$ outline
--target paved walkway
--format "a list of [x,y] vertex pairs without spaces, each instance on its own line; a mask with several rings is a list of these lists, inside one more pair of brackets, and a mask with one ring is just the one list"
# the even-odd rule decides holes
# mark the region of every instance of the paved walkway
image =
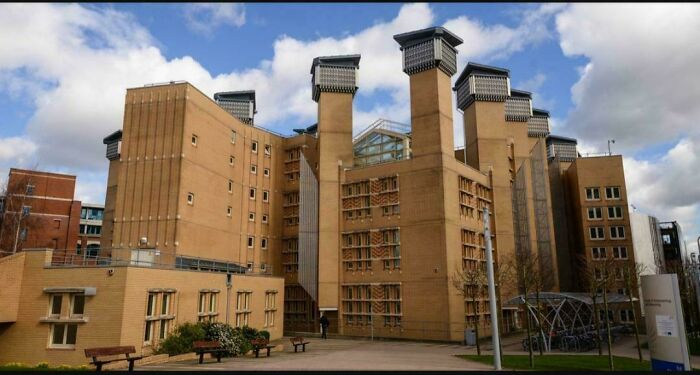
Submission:
[[167,370],[171,371],[186,370],[190,371],[203,370],[223,370],[227,371],[244,370],[463,370],[488,370],[493,367],[453,357],[457,354],[465,354],[467,348],[460,345],[429,343],[335,339],[323,340],[311,337],[305,353],[295,353],[287,337],[278,342],[284,345],[284,351],[273,351],[270,357],[265,357],[262,352],[260,358],[249,357],[223,358],[221,363],[208,359],[200,366],[197,360],[191,360],[143,366],[135,370]]

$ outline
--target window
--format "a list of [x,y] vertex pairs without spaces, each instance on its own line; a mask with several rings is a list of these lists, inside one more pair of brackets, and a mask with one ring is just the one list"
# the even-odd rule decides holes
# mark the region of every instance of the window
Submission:
[[262,223],[267,224],[268,222],[268,216],[267,214],[263,214],[262,217]]
[[623,322],[633,322],[634,320],[634,314],[633,310],[627,309],[621,309],[620,312],[620,321]]
[[263,263],[262,263],[260,267],[261,272],[264,272],[262,273],[266,272],[267,268],[267,264]]
[[247,271],[249,272],[253,272],[254,268],[254,263],[252,262],[248,262],[247,265]]
[[199,299],[198,309],[198,313],[202,314],[205,313],[205,309],[206,303],[207,293],[200,292]]
[[620,188],[618,187],[607,187],[605,188],[606,194],[606,199],[613,200],[620,199]]
[[599,200],[600,198],[600,192],[598,187],[590,187],[585,189],[586,191],[586,200]]
[[174,293],[170,291],[157,291],[148,293],[146,311],[144,338],[144,345],[158,345],[154,340],[154,333],[157,334],[156,339],[161,340],[166,339],[170,331],[174,317],[172,311]]
[[618,294],[627,295],[628,293],[627,294],[627,289],[625,288],[619,288],[617,291]]
[[255,213],[253,212],[249,212],[249,221],[254,222],[255,220]]
[[210,313],[214,313],[216,310],[216,294],[212,293],[210,297],[209,304],[209,311]]
[[276,299],[277,291],[267,291],[265,294],[265,316],[264,327],[270,327],[274,326],[275,321],[276,303]]
[[22,209],[22,216],[25,217],[30,215],[31,207],[32,206],[23,206]]
[[230,180],[228,182],[228,192],[231,193],[232,193],[233,187],[233,182],[234,181]]
[[237,134],[235,130],[232,130],[231,133],[231,143],[235,143],[236,142],[236,138]]
[[268,242],[267,238],[262,238],[261,241],[261,248],[263,249],[267,249],[267,240]]
[[263,192],[263,202],[269,202],[269,191],[265,190]]
[[615,270],[615,279],[618,280],[623,280],[624,278],[624,276],[622,268],[616,267]]
[[251,173],[253,174],[257,174],[257,166],[253,164],[252,163],[250,170]]
[[62,294],[52,294],[50,297],[49,318],[50,317],[56,318],[60,317],[61,313],[62,304],[63,296]]
[[191,143],[193,146],[197,146],[198,138],[198,136],[194,134],[192,134],[191,139]]
[[232,216],[232,208],[233,207],[229,206],[227,208],[227,216],[230,217]]
[[229,155],[229,163],[232,167],[233,166],[235,161],[235,157],[231,155],[230,157]]
[[591,207],[593,208],[588,208],[588,220],[601,220],[602,218],[602,208],[600,207]]
[[71,348],[75,346],[77,334],[77,329],[78,325],[76,324],[55,323],[51,325],[51,343],[50,347],[57,348]]
[[624,239],[625,237],[624,227],[622,226],[613,226],[615,227],[610,227],[610,234],[612,239]]
[[604,236],[604,232],[603,227],[589,227],[589,235],[591,240],[601,240],[605,238]]
[[616,259],[628,259],[628,255],[626,247],[613,247],[613,257]]
[[267,144],[265,144],[264,149],[264,154],[269,156],[270,154],[271,156],[271,145]]
[[614,206],[616,207],[608,207],[608,219],[621,219],[623,218],[622,207],[618,206]]
[[85,294],[71,294],[71,299],[70,318],[80,318],[84,315]]
[[604,247],[593,247],[592,250],[592,258],[595,260],[606,259],[606,248]]
[[188,193],[187,196],[187,202],[189,205],[193,205],[194,201],[194,194],[192,193]]
[[253,248],[254,246],[255,239],[254,236],[248,236],[248,245],[247,243],[248,248]]
[[34,194],[35,186],[30,184],[29,183],[26,187],[26,195],[31,196]]
[[257,141],[253,141],[251,147],[253,148],[251,148],[253,153],[257,153],[258,151],[258,143]]
[[264,175],[265,177],[269,177],[270,175],[270,169],[268,168],[264,168]]
[[241,327],[249,324],[249,318],[251,313],[250,306],[250,300],[253,292],[247,291],[240,291],[237,293],[236,316],[236,327]]
[[250,188],[249,194],[249,198],[253,200],[256,198],[256,189],[254,188]]
[[216,321],[216,317],[218,316],[217,307],[217,296],[218,290],[206,291],[200,291],[199,295],[198,312],[198,321],[202,322],[205,321]]
[[603,280],[603,275],[602,271],[598,268],[595,268],[594,271],[594,275],[595,279],[599,281]]

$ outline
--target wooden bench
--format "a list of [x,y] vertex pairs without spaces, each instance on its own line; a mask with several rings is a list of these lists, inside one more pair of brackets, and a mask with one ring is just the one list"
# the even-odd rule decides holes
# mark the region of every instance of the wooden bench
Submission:
[[303,337],[299,336],[290,339],[291,342],[294,347],[294,352],[296,353],[299,346],[303,347],[302,348],[302,351],[305,352],[305,345],[310,343],[309,342],[305,342]]
[[257,338],[259,339],[255,339],[251,340],[251,342],[255,356],[257,359],[259,356],[259,351],[263,349],[267,349],[267,354],[268,358],[270,355],[270,351],[274,346],[270,345],[268,340],[264,338]]
[[218,341],[194,341],[193,345],[195,353],[199,355],[199,364],[203,364],[203,358],[205,353],[210,353],[217,358],[217,362],[221,362],[221,357],[228,351],[222,347]]
[[[124,360],[129,362],[129,371],[133,371],[135,361],[144,357],[140,356],[131,357],[130,354],[136,353],[135,346],[119,346],[117,347],[110,347],[88,348],[84,350],[86,357],[92,357],[92,364],[96,366],[96,371],[102,371],[102,365],[113,362],[122,361]],[[106,359],[99,360],[100,357],[110,357],[122,355],[122,353],[125,357]]]

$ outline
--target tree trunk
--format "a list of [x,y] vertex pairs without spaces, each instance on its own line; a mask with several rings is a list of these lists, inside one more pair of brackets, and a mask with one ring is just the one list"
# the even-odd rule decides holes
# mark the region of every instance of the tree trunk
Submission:
[[600,335],[599,309],[598,308],[597,302],[597,298],[593,298],[594,322],[596,332],[598,351],[598,355],[602,357],[602,339]]
[[527,303],[527,301],[525,301],[525,311],[526,329],[528,341],[529,360],[530,368],[534,368],[534,360],[532,346],[531,329],[530,324],[529,311]]
[[474,309],[474,322],[475,338],[476,342],[477,354],[479,357],[481,354],[481,352],[479,340],[479,314],[477,313],[476,304],[476,299],[474,295],[472,295],[472,305]]
[[[496,301],[497,311],[498,309],[497,314],[499,321],[500,328],[499,331],[499,335],[503,336],[503,332],[505,332],[504,327],[505,323],[503,319],[503,313],[501,303],[499,296],[500,296],[500,291],[496,295],[497,300]],[[499,336],[499,351],[500,355],[501,363],[503,363],[503,352],[502,341]]]
[[614,371],[614,368],[612,352],[612,341],[610,327],[610,321],[608,311],[607,291],[604,287],[603,292],[603,296],[605,319],[607,335],[607,347],[608,351],[609,369],[610,371]]
[[640,344],[639,333],[635,308],[633,301],[633,297],[631,291],[629,293],[629,301],[633,317],[634,330],[637,348],[639,361],[641,362],[643,361],[642,350]]
[[[540,311],[540,302],[539,293],[540,295],[539,289],[536,293],[536,314],[539,334],[538,339],[538,348],[540,356],[543,356],[544,352],[543,351],[543,347],[545,344],[545,338],[542,325],[542,315]],[[539,343],[540,338],[542,339],[542,343]]]

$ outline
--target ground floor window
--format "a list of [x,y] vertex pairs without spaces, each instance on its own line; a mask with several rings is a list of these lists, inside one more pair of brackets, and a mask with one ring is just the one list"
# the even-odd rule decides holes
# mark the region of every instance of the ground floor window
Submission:
[[77,331],[77,324],[56,323],[51,325],[51,343],[50,347],[55,348],[72,348],[76,345]]

